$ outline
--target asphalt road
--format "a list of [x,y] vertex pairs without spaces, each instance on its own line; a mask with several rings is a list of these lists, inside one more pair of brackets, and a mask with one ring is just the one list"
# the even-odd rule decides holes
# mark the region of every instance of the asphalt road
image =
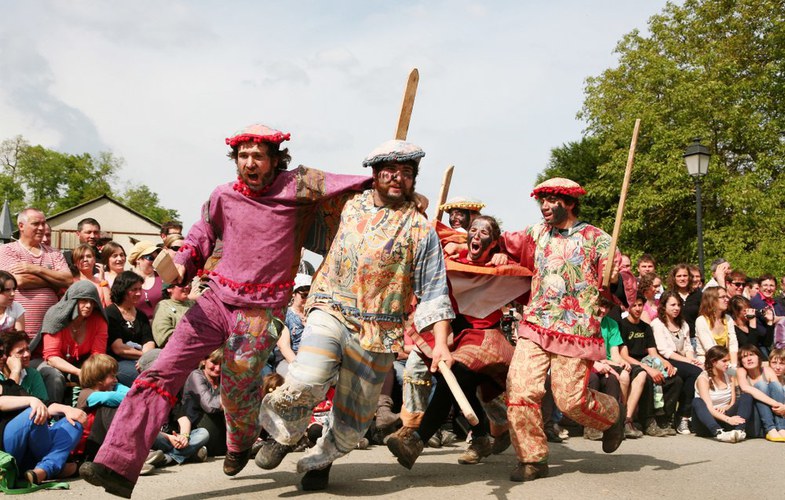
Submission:
[[[332,465],[330,488],[324,492],[312,493],[300,492],[296,487],[300,477],[294,466],[301,453],[290,454],[277,470],[263,471],[252,462],[237,476],[230,479],[222,474],[222,458],[210,458],[206,463],[163,468],[151,476],[141,477],[132,497],[136,499],[168,499],[187,500],[220,498],[295,498],[306,494],[310,498],[382,497],[396,499],[458,499],[496,498],[569,499],[684,498],[709,499],[782,498],[785,484],[785,443],[772,443],[759,439],[729,445],[691,435],[662,438],[645,437],[638,440],[626,440],[615,454],[607,455],[601,451],[601,443],[574,437],[561,444],[551,445],[550,476],[528,483],[512,483],[507,478],[516,458],[511,449],[500,455],[492,456],[477,465],[459,465],[456,461],[464,443],[438,449],[427,449],[410,472],[400,466],[385,447],[379,446],[353,452]],[[27,497],[70,498],[110,498],[104,492],[76,478],[68,491],[41,491]]]

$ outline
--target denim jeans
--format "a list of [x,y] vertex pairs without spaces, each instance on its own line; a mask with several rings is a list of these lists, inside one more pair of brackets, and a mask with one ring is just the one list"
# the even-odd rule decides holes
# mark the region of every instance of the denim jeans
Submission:
[[718,422],[711,414],[705,402],[699,397],[693,398],[692,409],[692,413],[693,417],[692,422],[697,435],[705,437],[714,437],[719,431],[733,429],[744,430],[749,422],[752,414],[752,397],[748,394],[741,394],[736,400],[735,404],[725,411],[725,415],[732,416],[739,416],[745,419],[746,422],[735,426],[722,422]]
[[191,431],[188,445],[181,449],[175,448],[168,439],[165,434],[159,433],[153,445],[153,449],[159,450],[163,451],[165,455],[173,460],[178,464],[181,464],[194,455],[201,447],[206,445],[209,440],[209,433],[206,429],[200,428],[195,428]]
[[[767,433],[772,430],[785,430],[785,417],[774,414],[770,406],[762,402],[756,400],[755,404],[761,419],[765,432]],[[773,399],[781,403],[785,403],[785,389],[777,381],[767,382],[764,380],[760,380],[753,386]]]

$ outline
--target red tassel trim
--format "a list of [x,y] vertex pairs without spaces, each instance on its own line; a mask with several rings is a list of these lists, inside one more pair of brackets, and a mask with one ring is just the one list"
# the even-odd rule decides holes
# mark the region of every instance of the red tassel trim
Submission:
[[599,336],[591,337],[579,336],[581,335],[568,334],[554,331],[532,323],[527,323],[527,327],[528,327],[540,334],[558,338],[562,341],[569,344],[575,344],[583,346],[600,344],[604,343],[603,339]]
[[184,243],[178,250],[178,252],[185,252],[190,250],[190,254],[192,258],[197,259],[198,255],[194,246],[190,244],[186,243]]
[[167,391],[166,391],[155,384],[151,382],[137,378],[132,384],[139,387],[148,389],[152,390],[169,401],[170,404],[173,408],[177,402],[177,398]]
[[288,141],[291,134],[287,133],[277,132],[274,134],[266,135],[244,134],[238,135],[230,138],[226,138],[226,144],[233,147],[240,143],[251,141],[256,143],[267,142],[275,144],[279,144],[284,141]]
[[540,410],[540,405],[529,403],[523,401],[512,403],[509,399],[505,399],[506,406],[511,407],[517,407],[515,406],[524,407],[528,407]]
[[542,187],[531,192],[531,197],[540,198],[546,195],[553,194],[569,196],[575,198],[585,195],[586,191],[581,187]]
[[214,271],[210,271],[202,269],[197,272],[198,277],[206,276],[210,276],[221,285],[229,288],[241,294],[261,294],[263,293],[272,294],[277,291],[294,289],[294,281],[282,283],[240,283],[225,277]]
[[247,184],[243,182],[241,177],[238,176],[237,180],[232,186],[234,190],[247,197],[257,197],[265,193],[269,190],[272,185],[272,183],[265,186],[259,190],[252,190]]

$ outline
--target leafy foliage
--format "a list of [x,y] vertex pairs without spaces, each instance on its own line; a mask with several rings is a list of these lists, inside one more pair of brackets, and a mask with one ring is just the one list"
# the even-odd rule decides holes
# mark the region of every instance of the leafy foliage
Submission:
[[[617,46],[619,65],[587,80],[585,102],[579,116],[588,122],[587,137],[577,146],[571,143],[555,150],[545,176],[573,164],[577,176],[588,176],[582,183],[589,193],[583,211],[593,204],[590,221],[608,230],[612,228],[634,120],[640,117],[642,122],[619,247],[635,256],[648,251],[662,263],[661,269],[681,261],[697,262],[695,184],[687,173],[682,154],[694,137],[701,137],[713,154],[702,188],[705,251],[707,262],[720,255],[753,276],[764,272],[785,273],[785,247],[778,241],[785,228],[785,24],[784,0],[686,0],[682,6],[670,4],[649,20],[649,37],[634,31],[624,36]],[[587,159],[596,161],[594,170],[584,163]]]
[[[0,143],[0,190],[9,202],[11,210],[17,212],[29,205],[39,208],[47,214],[57,213],[105,194],[115,196],[114,181],[123,164],[123,160],[109,152],[101,152],[94,156],[87,153],[76,155],[66,154],[37,145],[32,146],[20,135]],[[159,222],[177,218],[177,211],[162,207],[157,195],[146,186],[133,186],[116,196],[137,211]]]

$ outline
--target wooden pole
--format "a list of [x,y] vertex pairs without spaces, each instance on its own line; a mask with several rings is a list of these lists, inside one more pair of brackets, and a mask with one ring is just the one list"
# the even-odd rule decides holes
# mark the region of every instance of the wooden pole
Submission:
[[610,277],[612,272],[615,253],[620,232],[626,198],[628,190],[636,147],[640,124],[640,119],[636,119],[632,136],[620,197],[608,256],[603,275],[602,287],[607,288],[610,283]]
[[443,215],[443,211],[441,207],[446,201],[449,191],[454,168],[455,167],[451,165],[445,169],[439,195],[438,202],[436,206],[436,210],[435,221],[441,221]]
[[395,139],[402,140],[406,140],[407,136],[419,80],[419,73],[417,68],[413,68],[409,75],[402,102],[400,115],[395,134]]

